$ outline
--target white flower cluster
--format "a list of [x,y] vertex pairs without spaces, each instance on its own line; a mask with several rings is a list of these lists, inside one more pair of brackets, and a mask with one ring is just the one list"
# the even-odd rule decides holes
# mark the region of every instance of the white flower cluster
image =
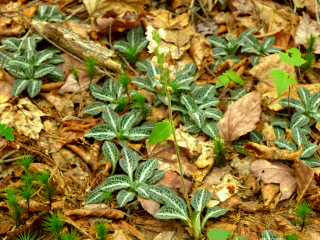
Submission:
[[[147,37],[146,37],[149,42],[148,49],[149,51],[147,52],[151,53],[155,52],[154,51],[158,46],[158,44],[153,38],[155,31],[153,27],[149,25],[148,27],[147,25],[147,31],[146,33]],[[159,53],[162,54],[166,55],[169,51],[169,48],[167,47],[159,46]],[[165,39],[166,37],[166,33],[164,29],[162,28],[158,30],[158,33],[161,39]]]

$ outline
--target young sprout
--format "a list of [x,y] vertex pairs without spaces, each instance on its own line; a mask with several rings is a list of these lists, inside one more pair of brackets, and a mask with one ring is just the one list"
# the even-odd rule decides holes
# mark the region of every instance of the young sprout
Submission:
[[44,190],[43,194],[46,200],[49,201],[49,209],[51,209],[53,197],[55,193],[56,189],[54,185],[53,186],[52,181],[49,181],[51,175],[50,170],[46,169],[44,170],[38,174],[38,180],[40,181],[44,188],[42,189]]
[[97,63],[97,62],[94,57],[90,57],[86,59],[85,60],[85,64],[86,72],[89,79],[90,77],[90,84],[92,80],[92,79],[97,76],[97,72],[95,68],[95,67]]
[[96,222],[95,225],[94,232],[95,230],[96,234],[95,240],[108,240],[110,239],[108,227],[104,221],[98,221],[100,222]]
[[30,235],[30,232],[26,233],[26,232],[22,233],[17,237],[13,239],[16,240],[36,240],[37,235],[38,234],[34,233]]
[[285,239],[288,240],[299,240],[300,236],[299,238],[299,235],[296,233],[293,232],[285,236]]
[[76,68],[72,68],[70,71],[70,74],[71,72],[74,76],[77,82],[79,82],[79,78],[78,71]]
[[81,239],[77,233],[75,229],[71,229],[71,232],[62,233],[61,235],[61,239],[64,240],[79,240]]
[[27,202],[27,215],[29,218],[30,212],[30,204],[31,198],[34,192],[35,192],[35,188],[31,185],[33,184],[26,185],[28,184],[24,185],[23,186],[22,184],[21,189],[18,190],[18,194],[19,192],[24,200],[25,199]]
[[46,231],[50,232],[55,238],[60,240],[62,238],[60,237],[63,226],[65,222],[62,218],[62,216],[54,213],[49,214],[51,215],[45,217],[44,220],[45,220],[42,225]]
[[213,151],[215,155],[215,165],[221,167],[225,164],[226,160],[225,154],[226,156],[227,151],[224,145],[224,140],[219,137],[217,137],[217,138],[213,140]]
[[10,214],[16,225],[16,227],[19,227],[21,225],[22,221],[23,208],[18,204],[19,200],[17,196],[17,192],[15,189],[11,188],[6,188],[8,189],[4,190],[5,194],[5,197],[7,202],[10,207],[11,211]]
[[19,165],[23,167],[27,174],[29,172],[29,168],[31,164],[34,160],[34,157],[29,155],[24,155],[24,158],[20,159],[17,163]]
[[298,219],[298,223],[301,227],[301,232],[305,226],[310,222],[309,218],[309,214],[312,212],[313,212],[311,205],[311,204],[305,201],[302,201],[304,202],[298,204],[296,209],[293,211],[296,212],[296,216]]

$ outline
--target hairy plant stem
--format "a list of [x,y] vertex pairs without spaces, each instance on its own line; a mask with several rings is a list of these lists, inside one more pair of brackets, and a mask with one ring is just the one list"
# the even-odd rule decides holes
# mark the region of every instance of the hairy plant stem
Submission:
[[188,195],[185,184],[184,179],[182,165],[179,152],[179,148],[177,142],[175,128],[173,120],[172,110],[171,105],[171,99],[170,94],[167,88],[167,84],[166,83],[165,89],[168,100],[169,114],[170,124],[172,129],[172,133],[175,147],[177,158],[179,164],[179,168],[182,182],[183,187],[185,196],[186,197],[186,201],[190,215],[191,217],[192,211],[189,200]]

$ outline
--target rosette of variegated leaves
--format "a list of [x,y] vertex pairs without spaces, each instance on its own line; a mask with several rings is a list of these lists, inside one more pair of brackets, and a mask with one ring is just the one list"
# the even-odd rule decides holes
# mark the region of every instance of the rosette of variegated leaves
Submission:
[[144,36],[144,32],[143,27],[139,26],[137,27],[129,30],[129,31],[126,37],[128,42],[124,41],[117,41],[113,46],[113,48],[119,50],[129,62],[130,63],[134,63],[136,60],[137,55],[141,52],[146,45],[147,45],[148,41]]
[[[298,88],[298,93],[300,97],[301,101],[294,98],[285,98],[280,100],[279,104],[285,107],[289,106],[295,109],[297,111],[289,118],[282,118],[278,117],[272,120],[270,124],[273,128],[277,137],[277,139],[273,142],[281,149],[285,149],[292,152],[295,152],[303,146],[303,150],[300,156],[300,158],[304,163],[310,167],[320,167],[320,158],[312,156],[318,151],[318,145],[309,141],[311,133],[310,125],[311,127],[315,122],[320,121],[320,112],[319,108],[320,104],[320,93],[311,94],[304,86]],[[263,133],[253,130],[250,134],[251,141],[258,141],[263,140]],[[291,132],[294,142],[285,139],[285,129],[291,129]],[[238,144],[233,147],[238,151],[243,152],[243,147]],[[264,142],[259,142],[257,143],[264,144]]]
[[60,69],[53,65],[64,62],[64,59],[56,53],[61,53],[59,49],[53,47],[49,47],[41,51],[37,51],[36,48],[37,43],[44,39],[39,35],[35,34],[22,40],[13,37],[7,38],[3,38],[0,43],[5,46],[6,51],[0,51],[0,60],[3,66],[9,73],[18,78],[15,81],[12,86],[12,94],[15,96],[19,94],[27,87],[30,97],[35,97],[41,90],[42,82],[41,78],[49,74],[51,81],[64,81],[64,76]]
[[[116,199],[120,207],[122,207],[133,200],[136,195],[146,199],[150,199],[149,189],[151,185],[161,179],[166,172],[162,170],[157,170],[158,166],[158,161],[154,158],[149,159],[138,166],[139,162],[142,158],[138,153],[127,147],[123,147],[121,154],[123,157],[119,163],[120,167],[127,175],[122,174],[114,175],[108,178],[101,184],[96,188],[89,193],[86,199],[86,204],[100,203],[104,201],[104,195],[107,193],[111,193],[116,190],[120,190],[117,195]],[[114,145],[114,146],[110,148],[108,152],[109,156],[108,160],[111,159],[114,163],[116,165],[120,157],[120,153],[114,144],[108,141],[108,145]]]
[[[202,131],[209,136],[213,138],[218,137],[219,129],[215,121],[216,121],[223,117],[222,111],[213,107],[217,105],[220,101],[215,96],[217,92],[215,87],[212,85],[198,85],[193,83],[195,79],[193,76],[197,69],[196,64],[193,62],[186,65],[182,70],[175,74],[176,76],[175,80],[170,81],[169,86],[174,90],[170,93],[172,104],[172,111],[180,111],[180,118],[187,129],[186,131],[190,133],[198,133]],[[133,79],[132,83],[136,83],[140,87],[157,94],[154,101],[156,106],[162,104],[168,105],[165,90],[156,88],[157,84],[165,85],[165,83],[158,79],[156,79],[156,75],[161,73],[159,67],[155,67],[154,63],[143,60],[137,63],[138,68],[142,71],[146,71],[149,79],[140,77]],[[214,121],[206,120],[208,119],[213,119]]]
[[105,141],[102,146],[102,152],[112,165],[112,174],[114,173],[116,166],[116,162],[115,153],[117,148],[115,144],[107,140],[117,139],[122,147],[126,147],[125,143],[127,140],[131,140],[136,141],[145,139],[149,137],[155,124],[154,122],[144,122],[141,126],[137,127],[137,126],[143,118],[143,114],[141,109],[134,109],[129,112],[122,115],[121,117],[108,106],[104,106],[102,110],[102,117],[106,123],[97,125],[90,129],[84,136],[89,138],[92,137],[96,140],[101,141]]
[[213,48],[212,51],[215,59],[215,63],[214,68],[224,61],[229,59],[237,63],[242,60],[235,55],[240,47],[242,53],[250,53],[251,63],[254,67],[258,63],[262,56],[266,56],[268,54],[276,53],[282,51],[278,48],[272,47],[275,42],[275,36],[267,36],[263,38],[261,42],[256,38],[252,35],[255,29],[247,29],[246,31],[239,35],[237,39],[229,35],[225,37],[225,41],[223,38],[216,36],[211,36],[206,38]]

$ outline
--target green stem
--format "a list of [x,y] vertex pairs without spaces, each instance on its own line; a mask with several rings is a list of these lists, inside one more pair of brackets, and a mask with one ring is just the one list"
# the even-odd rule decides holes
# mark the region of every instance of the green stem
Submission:
[[312,126],[318,121],[314,120],[312,122],[307,125],[310,127]]
[[182,165],[179,152],[179,148],[177,142],[175,128],[173,120],[172,110],[171,105],[171,99],[169,91],[167,89],[167,85],[166,83],[165,89],[168,100],[169,114],[170,124],[172,129],[172,133],[175,147],[177,158],[178,160],[180,173],[183,186],[184,192],[186,199],[187,204],[190,216],[191,216],[192,212],[192,211],[189,200],[188,195],[185,184],[184,179]]

